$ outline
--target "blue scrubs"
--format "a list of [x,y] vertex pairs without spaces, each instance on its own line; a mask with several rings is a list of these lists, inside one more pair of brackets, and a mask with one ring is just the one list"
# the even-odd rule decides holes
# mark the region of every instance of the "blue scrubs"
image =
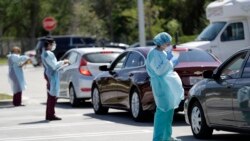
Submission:
[[146,64],[146,68],[149,75],[155,102],[157,107],[156,110],[154,121],[154,130],[153,141],[166,141],[170,139],[171,138],[172,130],[172,124],[174,112],[174,108],[178,108],[180,101],[184,99],[184,91],[182,85],[181,79],[175,71],[173,71],[175,63],[177,63],[177,58],[173,57],[170,56],[171,53],[164,51],[160,51],[155,48],[149,52],[149,53],[147,57]]

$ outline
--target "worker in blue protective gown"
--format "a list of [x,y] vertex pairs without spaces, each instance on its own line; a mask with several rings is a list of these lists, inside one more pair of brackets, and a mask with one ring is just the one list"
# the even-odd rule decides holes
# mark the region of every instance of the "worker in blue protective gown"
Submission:
[[68,60],[58,61],[57,60],[53,52],[51,51],[55,50],[56,46],[56,44],[53,38],[47,38],[46,40],[45,38],[44,48],[41,55],[43,65],[45,70],[44,72],[44,76],[47,82],[47,95],[46,114],[46,120],[50,120],[48,121],[55,120],[61,120],[61,118],[57,117],[55,114],[55,106],[59,92],[60,87],[59,80],[59,76],[58,69],[64,65],[64,64],[68,64],[69,62]]
[[26,89],[26,82],[24,78],[23,70],[23,66],[28,63],[29,59],[30,60],[28,56],[24,55],[20,55],[21,51],[22,50],[18,47],[13,47],[11,52],[8,56],[7,54],[8,59],[9,71],[9,78],[11,86],[13,93],[13,105],[16,106],[23,106],[22,101],[22,91]]
[[151,50],[147,55],[146,66],[147,71],[150,77],[150,81],[156,105],[156,110],[154,118],[154,126],[153,141],[179,141],[181,140],[171,137],[172,133],[172,124],[174,112],[174,109],[178,107],[180,102],[184,97],[184,92],[181,80],[177,73],[173,70],[175,65],[178,63],[178,59],[172,53],[171,42],[172,38],[167,32],[162,32],[155,36],[153,40],[156,45],[156,47]]

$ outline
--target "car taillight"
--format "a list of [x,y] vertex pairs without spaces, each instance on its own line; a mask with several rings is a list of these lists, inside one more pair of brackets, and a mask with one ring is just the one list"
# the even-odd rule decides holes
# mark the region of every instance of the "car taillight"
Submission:
[[80,65],[79,68],[79,72],[83,75],[87,76],[91,76],[92,75],[90,71],[88,70],[87,65],[87,61],[85,59],[81,59]]
[[110,54],[114,52],[112,51],[103,51],[99,53],[103,54]]

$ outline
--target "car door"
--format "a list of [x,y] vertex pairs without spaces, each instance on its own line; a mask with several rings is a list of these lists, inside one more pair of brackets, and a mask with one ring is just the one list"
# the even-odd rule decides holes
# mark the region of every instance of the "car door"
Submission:
[[115,106],[118,104],[117,97],[117,86],[119,85],[116,78],[117,78],[117,73],[121,70],[123,69],[125,60],[126,60],[128,52],[123,52],[125,53],[120,54],[112,63],[109,68],[111,69],[107,72],[104,73],[108,73],[105,76],[100,78],[102,80],[99,80],[100,91],[100,95],[102,103],[103,104]]
[[244,66],[242,76],[238,79],[237,84],[237,91],[233,96],[233,105],[234,113],[237,125],[242,128],[246,128],[250,129],[250,58],[248,55],[248,58]]
[[221,58],[219,59],[225,60],[234,53],[241,49],[242,49],[248,46],[249,44],[249,38],[246,33],[243,32],[245,31],[249,31],[247,27],[247,22],[245,21],[236,21],[229,23],[225,28],[221,34],[220,38],[219,47],[221,52],[224,52],[222,53],[221,54]]
[[117,71],[117,73],[116,80],[118,85],[117,86],[117,99],[120,106],[127,108],[129,108],[129,98],[130,90],[132,83],[132,79],[135,71],[139,70],[144,64],[144,57],[140,53],[135,51],[131,51],[128,55],[128,56],[124,64],[124,68],[120,70]]
[[78,55],[77,52],[71,51],[67,53],[62,57],[62,59],[60,60],[68,59],[70,63],[69,65],[65,65],[65,66],[60,68],[59,70],[60,80],[60,97],[66,97],[70,96],[68,94],[69,88],[69,84],[71,81],[72,76],[76,74],[73,71],[77,68],[75,68],[77,60]]
[[213,81],[209,81],[206,90],[206,103],[208,119],[210,123],[215,124],[221,125],[236,126],[233,110],[233,97],[237,91],[237,86],[235,85],[237,81],[240,76],[240,72],[243,65],[246,54],[246,52],[242,52],[236,55],[228,61],[223,64],[218,70],[216,74],[219,78]]

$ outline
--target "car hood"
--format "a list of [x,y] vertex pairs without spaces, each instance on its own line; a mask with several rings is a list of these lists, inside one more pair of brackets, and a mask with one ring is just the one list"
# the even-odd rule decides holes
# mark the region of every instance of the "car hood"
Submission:
[[207,47],[210,43],[210,41],[191,41],[193,42],[189,42],[178,45],[177,47],[193,48],[198,48],[207,49],[203,47]]

